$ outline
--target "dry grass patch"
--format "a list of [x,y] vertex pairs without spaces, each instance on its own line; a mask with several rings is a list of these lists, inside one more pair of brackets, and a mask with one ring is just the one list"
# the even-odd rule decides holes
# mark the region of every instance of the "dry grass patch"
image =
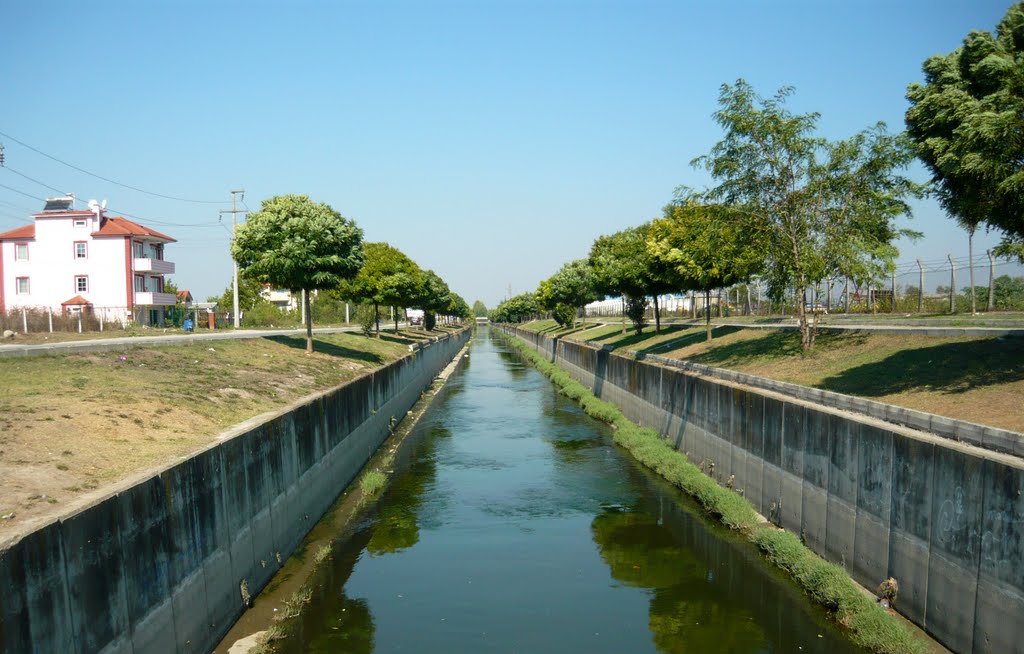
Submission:
[[4,392],[0,399],[0,516],[15,514],[13,519],[0,520],[0,539],[23,530],[101,491],[103,486],[145,469],[167,463],[204,446],[226,428],[259,413],[278,408],[317,391],[328,389],[407,354],[411,339],[393,335],[384,340],[354,334],[316,335],[314,355],[306,355],[303,335],[200,343],[159,348],[133,348],[117,351],[3,360]]

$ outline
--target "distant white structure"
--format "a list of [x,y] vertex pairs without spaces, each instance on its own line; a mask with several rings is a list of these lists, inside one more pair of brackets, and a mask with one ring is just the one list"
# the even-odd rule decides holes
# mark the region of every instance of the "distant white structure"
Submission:
[[34,223],[0,234],[0,312],[8,312],[23,308],[48,310],[52,312],[101,314],[105,320],[126,323],[132,320],[144,325],[163,325],[165,307],[176,305],[176,294],[164,292],[164,277],[175,272],[175,265],[164,258],[164,247],[176,239],[122,217],[109,217],[104,214],[104,205],[90,201],[88,210],[75,210],[73,196],[47,199],[43,211],[32,215]]
[[[621,316],[623,309],[621,296],[590,303],[584,306],[585,316]],[[685,295],[666,294],[658,296],[659,309],[663,313],[688,313],[691,309],[691,298]],[[653,297],[648,297],[649,308],[653,308]],[[702,306],[699,299],[698,306]]]

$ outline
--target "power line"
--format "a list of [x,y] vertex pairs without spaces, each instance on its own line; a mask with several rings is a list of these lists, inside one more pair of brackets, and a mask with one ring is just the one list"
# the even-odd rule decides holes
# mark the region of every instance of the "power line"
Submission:
[[49,189],[61,194],[67,193],[66,192],[42,182],[9,167],[4,165],[3,169],[13,173],[27,180]]
[[56,162],[78,171],[109,183],[152,196],[178,201],[202,204],[225,204],[223,200],[218,201],[202,200],[181,197],[158,193],[120,182],[92,172],[46,153],[6,133],[0,132],[0,136],[3,136],[35,152]]
[[12,187],[0,183],[0,187],[1,187],[19,194],[30,198],[38,201],[45,202],[45,198],[41,198],[24,192]]

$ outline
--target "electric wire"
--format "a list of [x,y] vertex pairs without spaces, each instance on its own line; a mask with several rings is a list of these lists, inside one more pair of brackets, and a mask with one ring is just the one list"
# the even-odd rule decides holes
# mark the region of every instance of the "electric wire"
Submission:
[[95,173],[65,161],[40,150],[4,132],[0,132],[0,135],[22,146],[56,162],[88,175],[115,185],[149,195],[171,200],[201,204],[224,204],[228,201],[222,200],[216,201],[187,198],[154,192],[131,185],[123,183]]

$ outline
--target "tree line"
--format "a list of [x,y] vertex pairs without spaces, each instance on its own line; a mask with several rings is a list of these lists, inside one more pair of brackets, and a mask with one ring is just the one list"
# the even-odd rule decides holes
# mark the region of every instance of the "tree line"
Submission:
[[[625,312],[638,332],[643,330],[648,297],[653,298],[655,329],[660,329],[659,295],[670,292],[701,292],[708,302],[711,290],[760,278],[776,302],[792,289],[803,350],[812,349],[817,333],[817,311],[805,304],[808,289],[839,275],[862,284],[894,271],[898,237],[919,238],[919,233],[896,226],[897,218],[911,216],[910,200],[935,195],[951,217],[967,227],[970,237],[980,224],[1004,234],[1000,254],[1024,256],[1024,1],[1012,6],[994,34],[972,31],[960,49],[924,62],[925,83],[908,86],[907,132],[893,134],[880,122],[845,139],[831,140],[818,134],[819,113],[794,113],[785,106],[794,89],[786,86],[770,97],[761,97],[744,79],[721,87],[714,119],[724,134],[709,152],[690,163],[709,172],[714,184],[701,190],[680,187],[657,219],[596,239],[587,258],[567,263],[533,292],[508,299],[494,310],[493,320],[515,322],[545,311],[561,325],[572,325],[581,306],[606,296],[622,296]],[[903,173],[917,157],[933,172],[929,184],[918,184]]]
[[451,290],[443,279],[432,270],[424,270],[400,250],[386,243],[364,242],[362,229],[352,220],[343,216],[328,204],[315,202],[305,195],[281,195],[264,200],[259,211],[251,214],[245,224],[240,226],[232,243],[232,254],[244,279],[302,294],[306,321],[307,352],[313,352],[310,297],[313,291],[321,291],[335,298],[373,307],[368,323],[373,325],[379,338],[381,307],[393,307],[396,332],[401,311],[406,308],[423,309],[425,328],[433,330],[438,316],[466,318],[473,314],[465,300]]

